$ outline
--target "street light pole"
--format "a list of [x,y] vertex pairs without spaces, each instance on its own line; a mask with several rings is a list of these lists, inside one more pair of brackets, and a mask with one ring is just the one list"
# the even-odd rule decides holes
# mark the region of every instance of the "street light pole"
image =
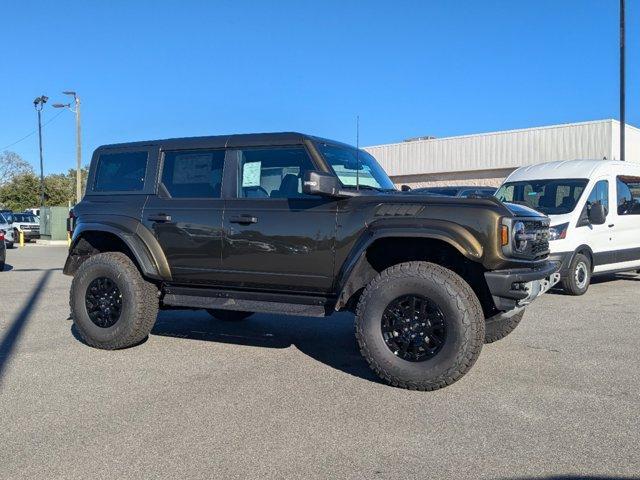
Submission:
[[625,162],[625,132],[626,128],[625,117],[625,0],[620,0],[620,160]]
[[75,109],[72,109],[70,103],[66,104],[53,104],[53,108],[66,108],[75,113],[76,121],[76,204],[81,201],[82,193],[82,178],[81,171],[82,167],[81,152],[81,113],[80,106],[81,102],[79,97],[75,91],[64,91],[61,93],[73,96]]
[[44,94],[34,100],[34,106],[37,112],[38,124],[39,147],[40,169],[40,207],[43,207],[45,203],[44,174],[43,171],[43,158],[42,135],[42,130],[41,111],[48,99]]

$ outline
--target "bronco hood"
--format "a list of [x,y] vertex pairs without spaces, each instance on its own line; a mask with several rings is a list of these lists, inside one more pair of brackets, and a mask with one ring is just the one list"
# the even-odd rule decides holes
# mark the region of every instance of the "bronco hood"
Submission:
[[509,210],[514,216],[527,217],[535,217],[546,216],[542,213],[527,206],[522,205],[508,202],[502,202]]

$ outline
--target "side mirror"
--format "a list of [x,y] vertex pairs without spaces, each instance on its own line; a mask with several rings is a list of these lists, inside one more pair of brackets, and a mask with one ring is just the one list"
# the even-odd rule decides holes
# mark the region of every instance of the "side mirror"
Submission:
[[401,191],[403,192],[407,192],[411,190],[411,187],[407,185],[402,185],[401,187]]
[[316,195],[332,197],[338,197],[342,196],[340,193],[341,186],[337,177],[328,173],[317,171],[307,171],[304,175],[302,188],[304,193],[310,195]]
[[588,218],[591,224],[596,225],[600,225],[606,223],[606,213],[604,207],[601,203],[592,203],[588,211]]

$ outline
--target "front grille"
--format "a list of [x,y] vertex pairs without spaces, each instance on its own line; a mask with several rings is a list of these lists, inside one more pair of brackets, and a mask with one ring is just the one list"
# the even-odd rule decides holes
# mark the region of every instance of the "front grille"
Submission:
[[525,233],[532,234],[534,238],[528,242],[527,248],[525,254],[536,260],[545,258],[549,253],[549,225],[548,221],[534,220],[523,220],[525,227]]

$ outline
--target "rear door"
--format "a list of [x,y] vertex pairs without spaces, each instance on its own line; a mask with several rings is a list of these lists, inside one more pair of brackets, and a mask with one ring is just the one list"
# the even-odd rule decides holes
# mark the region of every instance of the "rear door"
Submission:
[[189,149],[167,150],[162,153],[160,180],[157,195],[150,195],[143,212],[143,222],[154,234],[166,255],[174,281],[181,283],[202,283],[209,284],[217,282],[221,265],[222,243],[222,222],[224,207],[222,196],[222,186],[225,161],[225,150],[221,148],[213,149]]
[[239,148],[230,153],[234,159],[234,171],[236,178],[235,198],[227,199],[224,222],[225,239],[222,260],[226,284],[239,287],[253,287],[314,292],[326,292],[332,286],[336,221],[336,200],[316,196],[310,196],[302,193],[302,179],[305,171],[318,169],[303,145]]

